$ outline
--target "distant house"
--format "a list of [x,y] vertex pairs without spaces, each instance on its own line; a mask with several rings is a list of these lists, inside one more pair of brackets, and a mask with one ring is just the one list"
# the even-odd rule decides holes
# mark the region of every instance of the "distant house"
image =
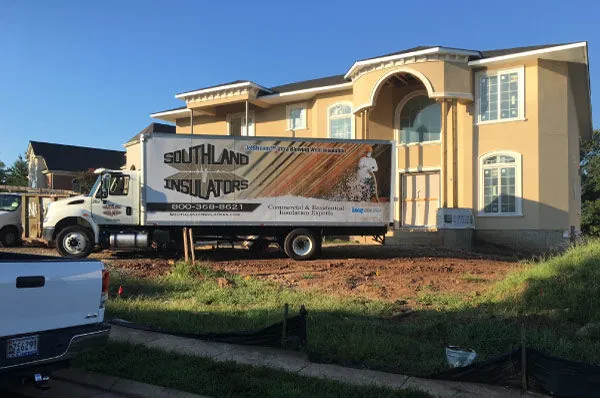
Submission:
[[27,158],[29,170],[29,186],[34,188],[73,189],[73,179],[81,172],[98,168],[121,169],[125,163],[125,152],[121,151],[101,149],[36,141],[30,141],[27,152]]
[[126,163],[124,168],[127,170],[133,170],[137,167],[139,167],[140,159],[140,147],[137,145],[141,135],[150,135],[154,133],[163,133],[176,134],[176,126],[160,123],[152,123],[137,134],[127,141],[124,145],[126,149]]

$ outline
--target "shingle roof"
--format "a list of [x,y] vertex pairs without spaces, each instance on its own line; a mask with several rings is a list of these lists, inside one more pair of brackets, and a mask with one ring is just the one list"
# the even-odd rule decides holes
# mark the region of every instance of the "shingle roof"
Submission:
[[269,89],[274,92],[279,93],[287,92],[325,86],[341,84],[349,82],[350,81],[345,79],[343,74],[341,75],[337,75],[314,79],[302,81],[271,87]]
[[155,133],[169,133],[176,134],[176,126],[160,123],[152,123],[149,125],[129,140],[128,140],[126,144],[137,142],[142,134],[147,135]]
[[488,58],[519,53],[522,52],[530,51],[547,48],[568,44],[572,43],[560,43],[558,44],[549,44],[528,46],[508,48],[504,49],[490,50],[480,51],[483,57],[484,58]]
[[30,141],[31,147],[35,155],[43,157],[45,161],[49,171],[85,171],[98,168],[119,169],[125,164],[125,151],[111,150],[77,146],[35,141]]
[[414,47],[407,49],[401,50],[396,52],[380,55],[373,57],[358,60],[357,62],[363,61],[380,58],[390,56],[403,54],[418,51],[420,51],[432,48],[438,47],[440,46],[416,46],[418,47]]
[[180,106],[182,107],[170,108],[172,109],[162,110],[154,113],[156,113],[168,112],[173,111],[187,109],[187,106]]

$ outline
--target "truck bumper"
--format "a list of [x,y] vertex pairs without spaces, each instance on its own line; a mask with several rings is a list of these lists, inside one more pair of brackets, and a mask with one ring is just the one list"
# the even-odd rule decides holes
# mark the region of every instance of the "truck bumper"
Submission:
[[25,372],[30,373],[39,368],[45,367],[50,364],[57,363],[68,364],[67,360],[71,359],[85,349],[104,346],[108,341],[110,330],[110,325],[106,323],[81,326],[29,334],[30,335],[39,335],[39,354],[34,356],[10,359],[6,359],[6,354],[7,340],[13,337],[4,337],[0,338],[0,375],[14,374]]
[[48,242],[50,242],[53,240],[54,230],[55,232],[55,227],[44,227],[42,233],[42,239]]

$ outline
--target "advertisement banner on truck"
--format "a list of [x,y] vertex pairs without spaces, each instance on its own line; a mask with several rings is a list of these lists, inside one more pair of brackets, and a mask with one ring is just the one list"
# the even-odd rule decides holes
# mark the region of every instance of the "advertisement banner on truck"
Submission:
[[390,218],[390,201],[392,158],[392,144],[386,141],[294,140],[248,137],[166,136],[154,135],[145,144],[145,194],[147,223],[183,223],[196,222],[252,224],[286,224],[343,225],[348,223],[358,225],[387,225]]

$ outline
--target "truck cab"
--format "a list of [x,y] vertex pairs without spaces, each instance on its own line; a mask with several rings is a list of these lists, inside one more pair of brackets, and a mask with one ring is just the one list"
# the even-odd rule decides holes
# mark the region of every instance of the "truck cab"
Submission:
[[22,230],[21,218],[22,198],[20,194],[6,193],[2,193],[0,196],[0,242],[6,247],[12,247],[19,244],[23,229]]
[[95,171],[99,176],[88,194],[52,202],[48,208],[44,221],[43,238],[50,242],[54,242],[59,253],[64,257],[81,258],[88,256],[96,245],[107,247],[110,243],[110,227],[114,227],[119,231],[124,231],[130,228],[138,227],[140,223],[139,172],[101,169]]

